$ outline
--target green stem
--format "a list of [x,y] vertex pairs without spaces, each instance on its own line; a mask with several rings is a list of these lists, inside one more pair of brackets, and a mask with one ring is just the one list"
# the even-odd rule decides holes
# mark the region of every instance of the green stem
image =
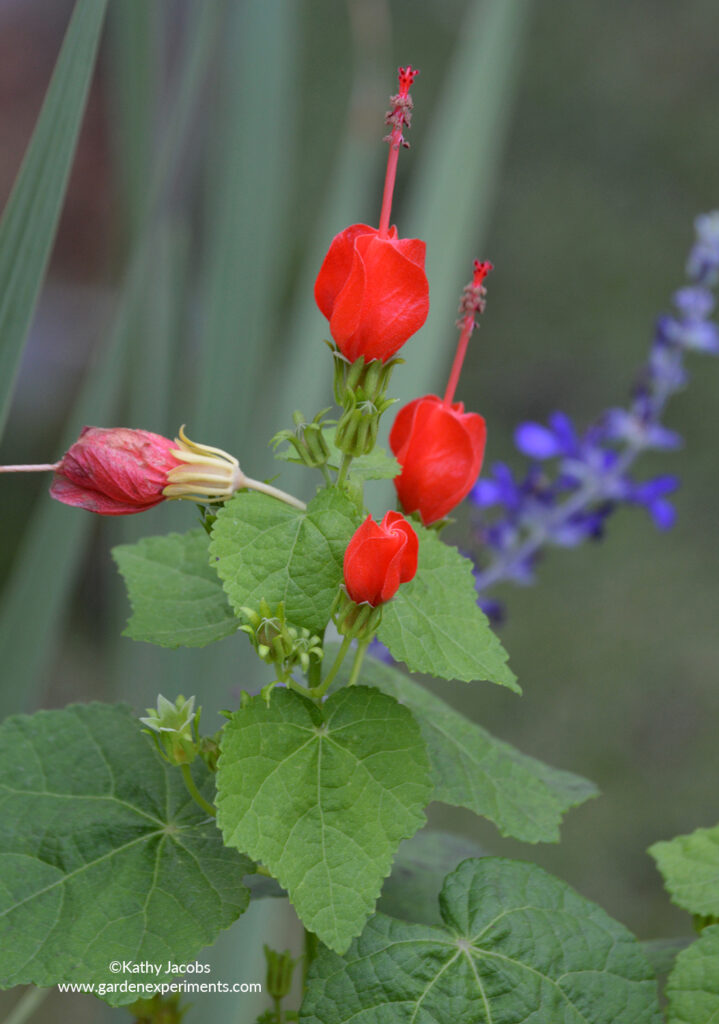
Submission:
[[274,1009],[277,1024],[282,1024],[283,1018],[281,1003],[282,1003],[282,999],[278,997],[273,997]]
[[304,512],[307,507],[305,503],[291,495],[271,485],[264,482],[245,477],[241,487],[264,493]]
[[206,801],[197,788],[191,774],[189,765],[184,764],[180,765],[183,778],[187,789],[190,795],[197,804],[206,812],[212,816],[216,816],[216,811],[214,807]]
[[353,459],[352,455],[345,453],[342,460],[339,471],[336,483],[338,487],[344,484],[349,468]]
[[352,642],[352,637],[345,636],[343,640],[336,658],[328,674],[320,685],[309,691],[311,696],[316,699],[324,696],[337,674],[341,666]]
[[316,935],[305,928],[304,933],[303,981],[303,994],[306,987],[307,977],[309,969],[318,952],[319,946],[319,942]]
[[312,698],[314,695],[314,689],[309,689],[297,681],[293,679],[290,674],[286,679],[280,681],[285,682],[288,687],[293,690],[308,698]]
[[26,990],[5,1019],[3,1024],[24,1024],[31,1016],[36,1008],[45,1000],[52,990],[49,988],[35,988],[34,987]]
[[326,482],[327,486],[332,486],[333,484],[332,478],[330,473],[326,464],[322,464],[319,468],[320,468]]
[[359,641],[352,668],[350,678],[347,685],[351,686],[356,683],[364,658],[367,649],[371,641],[371,638],[360,642]]

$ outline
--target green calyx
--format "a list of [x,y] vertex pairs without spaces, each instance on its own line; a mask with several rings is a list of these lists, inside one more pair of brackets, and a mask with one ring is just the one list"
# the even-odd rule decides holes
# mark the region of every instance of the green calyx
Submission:
[[276,449],[281,443],[288,443],[294,450],[297,457],[293,457],[288,460],[305,465],[311,468],[320,468],[326,465],[330,456],[330,450],[323,433],[323,418],[329,411],[329,407],[316,414],[312,421],[307,421],[301,411],[297,410],[293,413],[294,428],[282,430],[275,435],[270,443]]
[[157,709],[147,708],[148,717],[141,717],[140,721],[148,727],[144,731],[151,735],[161,756],[169,763],[175,765],[187,765],[193,762],[200,751],[200,743],[198,731],[201,708],[194,710],[195,696],[186,699],[180,694],[174,703],[158,694]]
[[249,622],[239,628],[247,634],[262,661],[275,665],[281,678],[286,679],[298,664],[304,673],[309,671],[312,659],[321,660],[323,653],[320,637],[310,633],[309,629],[295,627],[288,624],[285,617],[284,602],[280,602],[273,610],[263,598],[258,610],[247,607],[239,609]]
[[266,983],[266,991],[274,1000],[281,1000],[289,994],[291,987],[293,975],[297,960],[292,958],[289,950],[279,953],[265,944],[264,951],[267,964]]
[[343,411],[338,423],[335,439],[336,447],[346,455],[357,457],[371,452],[375,445],[381,416],[396,400],[386,398],[386,392],[394,366],[403,360],[393,359],[384,363],[380,360],[365,361],[363,356],[351,364],[337,349],[332,348],[335,363],[334,386],[335,399]]
[[354,602],[342,587],[339,598],[335,621],[338,632],[345,637],[369,642],[379,627],[382,616],[382,606],[374,607],[367,603],[358,604]]

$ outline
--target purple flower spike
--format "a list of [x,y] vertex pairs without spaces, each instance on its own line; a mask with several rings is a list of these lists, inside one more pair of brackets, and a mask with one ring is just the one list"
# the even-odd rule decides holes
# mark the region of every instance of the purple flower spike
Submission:
[[688,351],[719,354],[719,326],[709,318],[716,304],[710,288],[719,282],[719,211],[699,217],[696,222],[697,237],[686,267],[691,282],[673,295],[676,313],[659,316],[649,357],[639,375],[629,408],[610,408],[580,435],[566,413],[553,412],[545,425],[531,421],[520,424],[515,433],[515,446],[531,460],[522,479],[504,464],[497,464],[472,492],[471,501],[483,513],[473,530],[481,545],[476,575],[476,588],[483,596],[489,587],[502,580],[525,584],[533,581],[535,565],[545,545],[572,547],[602,536],[607,517],[620,505],[643,506],[659,530],[669,530],[676,522],[676,509],[667,497],[679,488],[678,477],[666,474],[639,482],[632,478],[633,465],[640,453],[647,450],[671,451],[681,447],[682,437],[661,422],[669,399],[688,382],[683,360]]

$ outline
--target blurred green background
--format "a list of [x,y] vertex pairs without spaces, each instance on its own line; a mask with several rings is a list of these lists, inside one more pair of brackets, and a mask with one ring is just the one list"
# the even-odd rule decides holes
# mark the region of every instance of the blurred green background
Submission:
[[[510,440],[517,422],[561,408],[585,424],[607,405],[621,404],[648,346],[654,318],[681,282],[695,214],[719,206],[719,79],[715,67],[719,12],[714,0],[555,1],[465,0],[112,0],[52,261],[27,344],[0,462],[53,461],[87,419],[172,433],[184,421],[192,438],[231,449],[254,477],[275,473],[266,441],[299,408],[310,415],[330,401],[326,324],[311,300],[313,279],[332,235],[351,222],[377,222],[385,152],[382,120],[399,62],[419,66],[410,151],[402,154],[393,219],[402,234],[427,239],[432,314],[394,377],[401,399],[441,388],[453,352],[455,305],[474,256],[494,261],[487,311],[471,346],[458,397],[489,421],[488,458],[520,463]],[[678,526],[660,536],[640,511],[619,513],[602,544],[548,555],[535,588],[500,590],[510,615],[501,633],[525,692],[521,699],[488,685],[430,684],[458,707],[527,753],[594,779],[604,795],[568,816],[560,846],[536,848],[505,840],[468,813],[433,805],[431,822],[476,838],[492,851],[539,861],[645,938],[690,933],[689,917],[670,906],[645,847],[655,840],[716,823],[718,659],[715,412],[719,367],[701,356],[690,362],[691,388],[671,405],[667,423],[686,438],[685,451],[645,460],[640,470],[679,473]],[[119,637],[128,607],[108,551],[115,542],[193,525],[194,507],[178,503],[121,522],[104,521],[48,501],[45,478],[2,480],[0,628],[3,714],[91,699],[122,699],[144,708],[158,693],[197,692],[210,729],[216,712],[260,680],[243,637],[201,651],[160,651]],[[0,200],[4,203],[20,164],[73,6],[66,0],[5,0],[0,6]],[[220,940],[215,977],[258,979],[261,938],[297,943],[298,930],[281,904],[265,903]],[[256,1011],[248,1000],[204,997],[187,1020],[245,1021]],[[109,1011],[86,997],[71,1003],[77,1021],[104,1021]],[[30,1019],[40,1021],[68,1012],[68,997],[51,997]],[[464,510],[448,539],[466,544],[469,512]],[[305,486],[299,476],[283,475],[289,487]]]

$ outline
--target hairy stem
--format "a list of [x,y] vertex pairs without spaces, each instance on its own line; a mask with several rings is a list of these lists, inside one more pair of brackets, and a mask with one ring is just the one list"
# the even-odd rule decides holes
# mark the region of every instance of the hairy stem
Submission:
[[312,689],[310,693],[313,698],[318,699],[326,693],[337,674],[343,662],[350,647],[352,641],[351,637],[344,637],[336,658],[328,674],[320,685]]
[[216,810],[202,795],[197,788],[188,765],[183,763],[180,767],[185,784],[189,794],[196,803],[207,813],[214,817],[216,816]]
[[353,456],[349,454],[344,454],[340,467],[336,483],[338,487],[343,485],[345,481],[349,468],[353,459]]
[[348,685],[351,686],[356,684],[359,675],[366,651],[372,639],[368,639],[360,642],[359,641],[355,656]]
[[248,478],[246,478],[243,486],[253,490],[261,492],[278,499],[291,506],[304,511],[307,507],[305,503],[291,495],[269,484]]

